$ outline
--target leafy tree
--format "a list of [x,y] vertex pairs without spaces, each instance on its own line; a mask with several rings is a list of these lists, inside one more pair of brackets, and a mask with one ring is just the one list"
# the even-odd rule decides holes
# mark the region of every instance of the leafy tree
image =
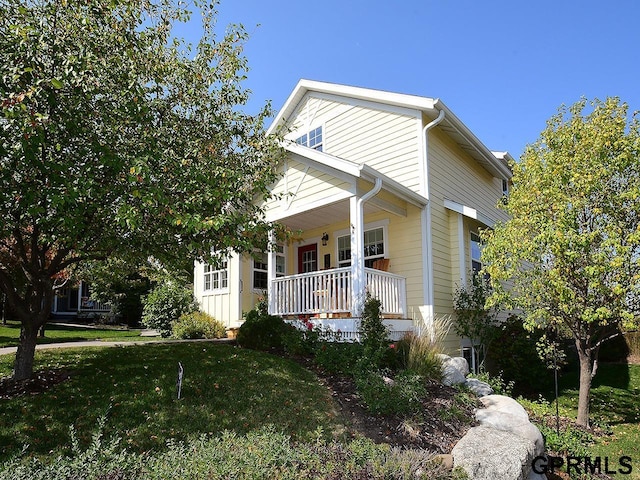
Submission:
[[274,165],[280,153],[275,138],[264,138],[263,121],[271,114],[268,104],[255,116],[242,113],[250,92],[241,87],[248,66],[241,52],[247,36],[241,27],[229,27],[222,36],[215,33],[216,10],[205,2],[194,2],[202,17],[203,36],[196,46],[174,36],[172,25],[189,19],[191,13],[167,0],[96,0],[89,2],[58,0],[1,0],[0,5],[0,239],[0,285],[22,325],[13,378],[31,377],[37,330],[48,320],[55,286],[85,261],[118,255],[134,261],[151,256],[165,265],[209,257],[212,252],[249,251],[263,239],[269,227],[254,199],[269,195],[266,187],[275,177]]
[[519,163],[513,165],[513,187],[505,208],[512,218],[487,232],[483,259],[495,290],[493,301],[507,300],[510,306],[523,309],[526,327],[551,327],[568,333],[575,343],[580,363],[580,379],[577,424],[587,426],[589,422],[589,400],[591,381],[596,372],[600,346],[618,333],[618,327],[629,328],[637,322],[640,293],[640,126],[636,114],[629,118],[627,105],[615,97],[602,101],[595,100],[588,106],[584,99],[569,107],[562,107],[548,122],[538,141],[527,148]]
[[[477,274],[472,274],[469,283],[456,289],[453,300],[456,319],[453,324],[454,330],[458,336],[469,338],[474,346],[476,365],[481,365],[487,355],[487,350],[494,339],[499,333],[497,316],[498,312],[496,306],[487,306],[486,302],[491,294],[491,286],[484,276]],[[476,350],[475,346],[481,347]]]

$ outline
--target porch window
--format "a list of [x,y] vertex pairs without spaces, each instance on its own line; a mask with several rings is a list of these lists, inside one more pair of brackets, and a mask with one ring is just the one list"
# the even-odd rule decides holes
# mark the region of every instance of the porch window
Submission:
[[[253,260],[253,290],[266,290],[268,287],[268,253],[265,252],[261,253],[257,253]],[[276,245],[276,264],[275,269],[276,273],[276,277],[281,277],[285,275],[285,260],[284,247],[281,245]]]
[[299,137],[295,140],[296,143],[319,151],[323,151],[323,137],[322,126],[320,126],[303,135]]
[[[375,260],[383,258],[385,253],[384,248],[384,228],[380,227],[364,231],[364,253],[365,267],[372,268]],[[338,237],[338,267],[351,266],[351,250],[350,235]]]
[[211,264],[204,264],[204,282],[203,280],[204,291],[211,291],[224,289],[228,288],[228,275],[227,266],[228,268],[227,260],[225,260],[220,262],[217,270]]
[[480,238],[478,234],[474,232],[470,232],[471,254],[472,269],[473,275],[477,274],[481,271],[482,267],[481,256],[482,247],[482,243]]

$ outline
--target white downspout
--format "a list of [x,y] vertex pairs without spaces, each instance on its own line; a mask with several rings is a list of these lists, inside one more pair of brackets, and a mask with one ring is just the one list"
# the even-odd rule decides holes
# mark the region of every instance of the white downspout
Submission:
[[426,275],[425,281],[424,292],[426,311],[423,312],[423,320],[430,323],[427,326],[433,335],[432,329],[434,316],[434,289],[433,280],[434,276],[433,269],[433,261],[431,215],[431,208],[432,200],[430,196],[429,181],[430,183],[429,166],[429,130],[438,125],[444,119],[445,115],[444,110],[440,110],[437,118],[432,121],[425,126],[422,131],[424,140],[424,176],[423,193],[427,201],[426,207],[422,212],[423,220],[425,227],[425,232],[423,245],[426,255],[424,254]]
[[362,295],[366,286],[365,282],[364,265],[364,203],[379,193],[382,187],[382,179],[376,176],[373,188],[355,202],[355,211],[352,217],[352,230],[351,239],[352,263],[351,267],[352,285],[351,297],[352,313],[354,317],[359,317],[362,311],[364,300]]

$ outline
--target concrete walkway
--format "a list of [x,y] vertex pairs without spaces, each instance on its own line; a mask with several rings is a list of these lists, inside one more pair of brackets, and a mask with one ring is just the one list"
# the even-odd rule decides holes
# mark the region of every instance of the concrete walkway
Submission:
[[[70,348],[99,347],[123,347],[135,345],[159,344],[182,343],[233,343],[236,339],[224,338],[220,339],[201,339],[187,340],[165,339],[152,339],[144,341],[84,341],[42,344],[36,346],[36,350]],[[0,355],[15,354],[18,347],[5,347],[0,349]]]

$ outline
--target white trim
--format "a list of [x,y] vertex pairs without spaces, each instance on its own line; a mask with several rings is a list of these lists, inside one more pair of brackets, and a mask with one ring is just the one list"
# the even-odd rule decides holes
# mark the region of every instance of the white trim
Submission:
[[466,257],[465,240],[464,219],[462,214],[458,213],[457,215],[458,233],[459,264],[460,271],[460,275],[461,287],[467,285],[467,274]]
[[[389,220],[388,218],[365,224],[362,231],[363,237],[363,248],[364,246],[364,234],[365,232],[381,228],[383,229],[383,240],[384,256],[381,258],[389,258],[388,254],[389,250],[389,235],[388,230]],[[338,239],[342,237],[350,236],[350,229],[341,229],[332,233],[335,247],[334,252],[336,265],[339,269],[339,250]],[[367,260],[365,256],[363,260]]]
[[450,200],[444,199],[444,207],[481,223],[488,227],[493,228],[495,222],[486,215],[480,212],[474,208],[466,206]]
[[[203,263],[202,276],[202,292],[203,296],[222,295],[229,294],[230,290],[229,286],[230,276],[230,264],[231,258],[227,256],[226,263],[226,268],[223,268],[214,270],[212,265],[207,263]],[[223,287],[213,288],[214,278],[214,274],[219,274],[222,272],[226,272],[226,286]],[[210,284],[211,288],[207,289],[205,287],[205,278],[207,275],[211,275]],[[209,266],[212,270],[208,272],[205,271],[205,267]],[[222,282],[222,278],[221,277],[217,278],[220,285]]]

